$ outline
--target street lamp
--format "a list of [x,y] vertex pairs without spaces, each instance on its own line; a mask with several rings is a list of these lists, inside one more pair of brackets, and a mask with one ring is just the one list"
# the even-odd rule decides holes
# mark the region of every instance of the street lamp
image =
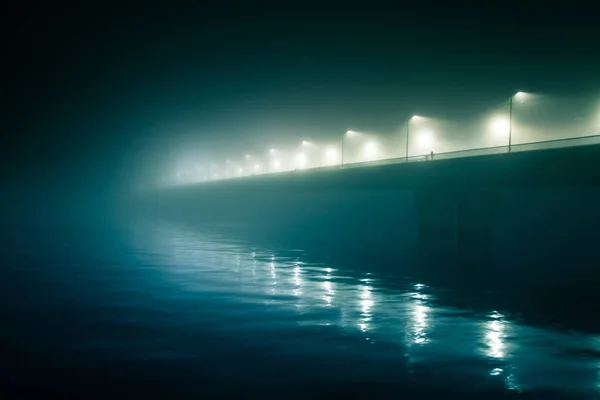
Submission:
[[276,152],[277,151],[273,148],[270,148],[269,151],[267,163],[266,168],[266,173],[270,173],[271,171],[271,158]]
[[508,152],[511,152],[512,148],[512,125],[513,104],[513,100],[517,100],[517,101],[522,103],[523,102],[529,97],[529,93],[521,92],[519,91],[509,98],[509,133]]
[[413,116],[408,119],[407,118],[406,125],[406,154],[405,161],[408,162],[409,152],[409,140],[410,122],[413,121],[415,122],[426,119],[424,117],[413,115]]
[[347,130],[342,136],[341,145],[341,161],[340,168],[343,169],[344,167],[344,161],[345,139],[346,135],[353,135],[358,133],[356,132],[351,130]]

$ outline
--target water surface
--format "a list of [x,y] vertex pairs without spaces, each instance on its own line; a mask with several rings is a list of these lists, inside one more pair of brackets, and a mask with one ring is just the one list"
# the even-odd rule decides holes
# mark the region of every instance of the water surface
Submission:
[[[26,393],[40,390],[89,396],[126,391],[129,395],[240,397],[258,396],[280,398],[355,395],[372,398],[405,396],[419,398],[447,393],[504,398],[513,396],[593,398],[600,394],[600,335],[594,331],[533,323],[483,289],[467,291],[425,282],[407,274],[386,274],[364,262],[334,264],[296,247],[259,247],[254,240],[235,238],[214,227],[191,227],[165,221],[137,221],[114,228],[89,227],[63,230],[23,230],[14,234],[2,279],[3,351],[7,356],[0,372],[15,388]],[[590,308],[589,318],[594,319],[594,306],[581,304]]]

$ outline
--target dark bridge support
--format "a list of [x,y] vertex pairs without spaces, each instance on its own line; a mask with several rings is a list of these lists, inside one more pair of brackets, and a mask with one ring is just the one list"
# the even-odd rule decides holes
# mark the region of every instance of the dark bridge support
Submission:
[[415,189],[415,203],[418,211],[419,243],[419,257],[422,262],[439,264],[450,263],[456,263],[460,266],[470,269],[482,265],[490,266],[493,261],[493,238],[496,210],[496,197],[493,190],[486,189],[468,188],[470,189]]

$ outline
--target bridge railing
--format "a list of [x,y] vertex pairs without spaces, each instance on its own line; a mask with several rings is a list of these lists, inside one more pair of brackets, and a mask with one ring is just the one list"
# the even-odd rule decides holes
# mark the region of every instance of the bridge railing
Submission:
[[188,183],[210,180],[237,178],[256,175],[284,173],[296,170],[328,170],[357,168],[382,165],[497,154],[600,144],[600,97],[558,97],[519,92],[496,107],[492,107],[485,113],[455,120],[423,116],[411,116],[396,133],[385,135],[367,130],[361,131],[348,131],[336,137],[329,136],[326,140],[310,140],[310,136],[293,144],[273,143],[273,148],[242,154],[237,158],[207,165],[182,168],[177,172],[175,182]]

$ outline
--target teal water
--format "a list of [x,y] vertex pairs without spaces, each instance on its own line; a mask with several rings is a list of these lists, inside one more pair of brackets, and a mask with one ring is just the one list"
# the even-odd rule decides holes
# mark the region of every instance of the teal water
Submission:
[[[114,226],[16,231],[7,247],[1,282],[4,362],[0,371],[10,388],[23,395],[53,393],[87,397],[120,394],[150,397],[323,398],[342,395],[369,398],[425,398],[453,394],[478,397],[593,398],[600,395],[600,332],[565,323],[547,324],[522,312],[528,305],[511,300],[512,293],[499,293],[475,287],[468,290],[422,280],[404,271],[402,265],[383,270],[363,261],[336,263],[293,246],[263,247],[250,237],[239,238],[216,226],[186,226],[163,220],[134,220]],[[597,319],[596,305],[582,303],[579,318]],[[555,302],[572,297],[573,293],[555,293]],[[537,314],[552,314],[547,308]]]

